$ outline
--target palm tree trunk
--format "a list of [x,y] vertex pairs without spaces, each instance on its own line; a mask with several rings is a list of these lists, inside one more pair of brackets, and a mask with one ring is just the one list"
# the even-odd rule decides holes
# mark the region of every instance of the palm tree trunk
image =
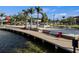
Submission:
[[25,28],[27,28],[27,20],[25,20]]
[[2,24],[0,25],[3,25],[3,21],[2,19]]
[[32,28],[32,14],[31,17],[30,29]]
[[39,26],[39,21],[38,23],[39,17],[39,13],[37,13],[37,29]]
[[28,16],[26,16],[25,25],[26,30],[28,27],[28,23],[27,25],[28,21]]
[[43,21],[43,29],[45,27],[45,23]]

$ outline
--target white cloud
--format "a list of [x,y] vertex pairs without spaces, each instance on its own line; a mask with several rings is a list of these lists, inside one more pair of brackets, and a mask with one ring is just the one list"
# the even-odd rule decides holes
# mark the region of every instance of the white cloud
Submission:
[[69,15],[73,17],[78,16],[79,15],[75,14],[73,15]]
[[62,16],[66,16],[68,14],[66,13],[61,13],[56,15]]
[[[37,13],[35,13],[34,12],[33,17],[37,18]],[[42,16],[40,13],[39,15],[40,19]]]
[[47,8],[43,8],[43,11],[46,12],[50,11],[51,10]]
[[[55,19],[56,18],[62,17],[63,16],[67,16],[67,13],[58,13],[60,14],[55,14]],[[50,15],[53,16],[54,14]]]
[[43,8],[43,11],[46,12],[55,12],[57,10],[55,9]]
[[61,16],[66,16],[67,17],[68,16],[67,13],[57,13],[59,14],[55,14],[55,16],[53,16],[54,14],[49,15],[49,18],[52,19],[53,19],[53,17],[56,19],[61,19],[63,17]]
[[37,13],[34,13],[34,16],[37,16]]

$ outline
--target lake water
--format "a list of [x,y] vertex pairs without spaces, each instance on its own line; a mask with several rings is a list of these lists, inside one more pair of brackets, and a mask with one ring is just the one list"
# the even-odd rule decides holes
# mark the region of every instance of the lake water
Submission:
[[26,38],[23,37],[19,35],[5,31],[0,30],[0,52],[16,52],[16,48],[23,48],[25,44],[26,40],[27,42]]
[[79,30],[75,29],[70,29],[62,28],[64,29],[56,28],[52,28],[50,31],[51,35],[52,33],[55,34],[58,32],[62,32],[64,34],[73,36],[74,35],[79,35]]

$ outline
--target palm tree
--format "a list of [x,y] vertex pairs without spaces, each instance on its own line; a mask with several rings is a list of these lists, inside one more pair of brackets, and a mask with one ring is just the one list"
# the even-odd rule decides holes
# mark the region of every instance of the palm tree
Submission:
[[3,22],[2,17],[5,16],[4,13],[0,13],[1,20],[2,22],[2,26],[3,24]]
[[35,11],[34,8],[30,8],[29,11],[30,15],[31,13],[30,25],[30,30],[32,27],[32,15],[34,12]]
[[48,18],[46,14],[47,13],[42,13],[41,12],[42,16],[41,22],[43,23],[43,28],[44,26],[44,24],[48,23]]
[[22,10],[23,14],[25,17],[25,29],[27,27],[27,23],[28,19],[26,19],[30,16],[28,16],[29,12],[28,8],[27,10]]
[[13,22],[16,26],[16,21],[18,18],[18,16],[17,15],[13,15],[14,21]]
[[[37,18],[39,21],[39,15],[42,10],[42,7],[41,9],[38,5],[38,7],[35,7],[35,8],[37,12]],[[38,24],[38,20],[37,23],[37,29],[39,25]]]

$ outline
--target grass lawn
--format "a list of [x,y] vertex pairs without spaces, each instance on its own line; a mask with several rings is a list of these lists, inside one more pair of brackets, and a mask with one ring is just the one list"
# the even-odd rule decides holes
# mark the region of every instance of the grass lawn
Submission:
[[63,27],[67,27],[65,26],[77,29],[79,29],[79,25],[55,25],[53,26]]
[[74,28],[79,29],[79,25],[71,25],[71,28]]

